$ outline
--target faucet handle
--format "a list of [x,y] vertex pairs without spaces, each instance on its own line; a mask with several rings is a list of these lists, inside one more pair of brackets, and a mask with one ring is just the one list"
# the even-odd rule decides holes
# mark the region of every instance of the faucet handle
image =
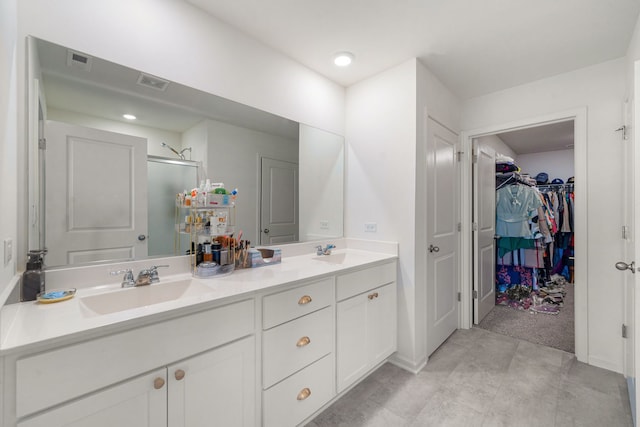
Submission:
[[150,267],[149,268],[148,270],[151,282],[152,283],[156,283],[160,281],[157,269],[163,267],[169,267],[169,265],[155,265]]
[[111,271],[109,275],[113,275],[124,274],[121,284],[122,287],[128,287],[135,286],[135,281],[133,277],[133,273],[132,269],[123,269],[121,270]]

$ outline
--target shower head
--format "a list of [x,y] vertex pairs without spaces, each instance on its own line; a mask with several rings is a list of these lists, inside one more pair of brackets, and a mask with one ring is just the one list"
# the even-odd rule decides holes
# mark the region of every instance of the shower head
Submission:
[[[161,143],[162,147],[166,147],[174,153],[181,159],[184,160],[185,158],[183,154],[182,154],[186,149],[179,152],[175,149],[164,142]],[[189,150],[190,152],[190,147]]]

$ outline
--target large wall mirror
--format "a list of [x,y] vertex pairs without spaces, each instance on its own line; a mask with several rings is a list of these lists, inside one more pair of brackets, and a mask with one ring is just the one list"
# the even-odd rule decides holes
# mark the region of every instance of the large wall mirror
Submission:
[[[284,244],[290,242],[335,238],[343,236],[344,137],[299,123],[114,63],[71,48],[29,37],[28,48],[29,210],[29,249],[48,248],[45,265],[56,267],[184,254],[189,245],[188,238],[178,232],[182,214],[175,206],[176,193],[197,187],[205,180],[224,184],[227,190],[238,188],[235,213],[236,230],[255,245]],[[127,119],[125,113],[136,117]]]

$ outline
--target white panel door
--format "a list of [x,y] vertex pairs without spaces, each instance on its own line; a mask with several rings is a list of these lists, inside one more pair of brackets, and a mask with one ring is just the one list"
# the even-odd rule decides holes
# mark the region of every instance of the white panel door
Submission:
[[260,243],[267,245],[298,241],[299,237],[298,184],[298,164],[264,157],[261,160],[261,216]]
[[459,189],[457,175],[457,164],[456,157],[458,142],[458,136],[438,123],[429,118],[427,126],[428,131],[426,156],[427,180],[427,250],[426,254],[427,280],[427,349],[429,354],[436,350],[458,327],[459,304],[457,299],[458,287],[458,274],[459,242],[457,228],[458,213],[457,204]]
[[473,289],[474,293],[474,323],[478,324],[495,306],[495,230],[496,215],[495,210],[495,151],[491,148],[480,144],[474,139],[474,162],[473,166],[474,198],[474,271]]
[[53,266],[111,260],[116,261],[145,257],[147,253],[147,139],[89,128],[48,121],[44,130],[47,141],[46,158],[46,225],[45,238],[48,251],[45,261],[48,266]]

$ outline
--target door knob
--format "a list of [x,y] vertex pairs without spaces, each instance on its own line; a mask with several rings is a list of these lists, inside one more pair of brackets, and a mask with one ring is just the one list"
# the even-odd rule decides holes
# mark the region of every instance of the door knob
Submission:
[[144,234],[140,234],[138,237],[138,240],[141,241],[142,241],[146,240],[146,236]]
[[436,246],[432,245],[430,245],[428,249],[430,253],[437,252],[435,253],[439,252],[440,248]]
[[632,263],[628,264],[625,262],[620,261],[615,264],[615,266],[618,270],[622,271],[629,270],[633,273],[635,273],[635,262],[630,262]]
[[266,228],[262,231],[266,234],[267,234],[271,231],[267,228]]

